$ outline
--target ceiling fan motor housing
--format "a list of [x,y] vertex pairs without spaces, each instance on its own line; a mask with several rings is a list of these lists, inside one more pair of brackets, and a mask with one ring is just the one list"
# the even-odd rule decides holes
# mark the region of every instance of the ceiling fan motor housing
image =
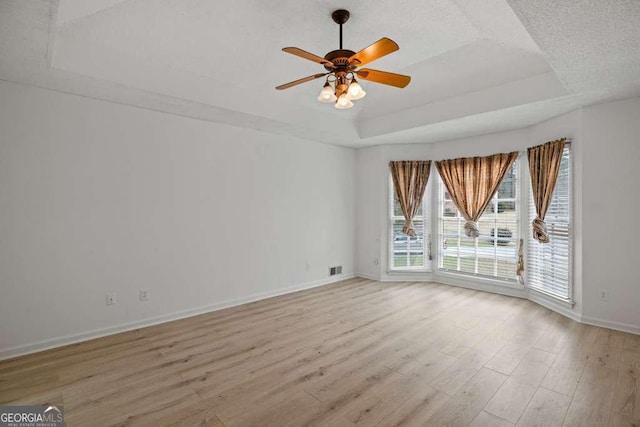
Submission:
[[333,63],[333,67],[329,64],[323,65],[327,71],[331,71],[340,69],[349,70],[349,63],[348,59],[356,53],[350,50],[344,49],[338,49],[330,52],[326,54],[324,58]]

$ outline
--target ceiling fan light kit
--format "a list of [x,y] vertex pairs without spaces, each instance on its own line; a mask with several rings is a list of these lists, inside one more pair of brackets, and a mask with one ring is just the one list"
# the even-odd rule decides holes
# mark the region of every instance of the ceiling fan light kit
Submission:
[[327,81],[323,87],[317,99],[322,103],[332,103],[336,102],[337,98],[334,90],[328,81]]
[[335,108],[340,109],[347,109],[352,108],[354,104],[353,103],[349,97],[347,93],[342,93],[344,94],[340,95],[335,105]]
[[349,86],[348,93],[349,98],[352,100],[358,100],[364,98],[366,95],[366,93],[362,88],[354,77],[351,82]]
[[401,88],[406,87],[411,80],[410,76],[403,75],[359,67],[374,61],[399,49],[398,45],[393,41],[385,37],[356,53],[342,47],[342,26],[350,17],[349,11],[342,9],[332,12],[332,18],[340,27],[340,49],[332,51],[321,57],[295,47],[287,47],[282,49],[283,51],[323,65],[327,72],[317,74],[290,82],[276,87],[278,91],[322,77],[326,77],[325,83],[317,98],[320,103],[334,103],[336,109],[348,109],[353,107],[353,101],[364,98],[366,94],[355,77],[365,80]]

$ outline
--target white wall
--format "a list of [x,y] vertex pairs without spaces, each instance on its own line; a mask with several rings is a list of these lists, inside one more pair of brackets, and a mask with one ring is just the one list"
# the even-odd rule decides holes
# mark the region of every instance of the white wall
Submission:
[[378,280],[382,271],[381,258],[383,249],[381,239],[385,229],[384,219],[379,212],[383,209],[385,200],[382,194],[382,189],[384,185],[384,178],[379,171],[386,168],[381,156],[382,152],[381,147],[373,147],[366,149],[357,150],[357,207],[356,215],[357,219],[356,232],[357,241],[356,252],[356,271],[361,276]]
[[[283,137],[0,82],[0,357],[124,327],[286,291],[290,288],[325,282],[329,265],[343,264],[346,277],[354,271],[371,278],[395,280],[387,274],[387,238],[388,160],[437,159],[519,150],[563,136],[573,137],[576,313],[577,317],[589,322],[640,332],[640,294],[635,263],[634,213],[640,209],[638,192],[640,151],[640,98],[584,108],[523,130],[430,144],[379,146],[355,151]],[[106,308],[105,293],[117,292],[118,304]],[[138,302],[138,291],[149,290],[151,302]],[[599,302],[600,288],[609,292],[609,302]],[[233,206],[249,206],[235,211]]]
[[[329,265],[343,264],[345,276],[353,272],[355,243],[355,151],[347,149],[205,122],[38,89],[0,82],[0,356],[60,342],[61,337],[80,338],[97,331],[108,332],[125,325],[240,301],[327,280]],[[106,307],[105,293],[117,292],[118,304]],[[146,304],[138,301],[138,291],[147,289],[152,297]]]
[[[584,316],[586,321],[597,323],[610,323],[612,327],[617,327],[629,329],[633,327],[640,333],[640,274],[638,258],[640,251],[637,220],[640,204],[640,98],[633,98],[628,100],[598,105],[583,109],[584,169],[583,191],[584,251],[583,287]],[[600,288],[609,292],[609,301],[601,302],[599,296]]]

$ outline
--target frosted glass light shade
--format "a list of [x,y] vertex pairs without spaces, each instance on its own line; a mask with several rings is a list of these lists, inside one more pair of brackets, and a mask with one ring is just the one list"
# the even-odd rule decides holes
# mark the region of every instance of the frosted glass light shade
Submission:
[[348,109],[353,107],[354,105],[346,94],[342,94],[338,99],[335,105],[335,108],[340,109]]
[[322,103],[332,103],[336,101],[337,97],[336,97],[334,92],[329,83],[326,83],[322,89],[317,99],[319,101]]
[[366,96],[366,93],[355,79],[354,79],[350,85],[348,91],[348,97],[352,100],[356,100],[361,99]]

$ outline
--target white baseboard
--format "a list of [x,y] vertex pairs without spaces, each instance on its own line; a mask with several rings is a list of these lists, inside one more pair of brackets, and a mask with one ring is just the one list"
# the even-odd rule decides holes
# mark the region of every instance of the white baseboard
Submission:
[[509,284],[496,283],[493,281],[474,278],[458,277],[454,277],[444,274],[434,274],[434,281],[438,283],[466,288],[476,290],[504,295],[509,296],[523,298],[527,298],[526,290],[522,286],[514,284],[513,285]]
[[380,281],[387,282],[401,281],[404,282],[434,282],[433,273],[424,271],[422,272],[418,272],[404,271],[398,270],[400,271],[389,271],[382,274]]
[[384,282],[403,282],[407,281],[414,282],[428,282],[439,283],[454,286],[494,293],[510,296],[524,298],[528,297],[526,291],[522,286],[497,283],[491,280],[472,278],[467,278],[459,276],[452,277],[446,274],[426,272],[412,273],[395,272],[382,278],[377,278],[371,275],[360,273],[355,273],[356,276],[372,280]]
[[374,275],[363,273],[355,273],[355,276],[360,277],[371,280],[378,281],[379,281],[379,277],[374,276]]
[[[160,316],[88,331],[82,333],[65,336],[0,350],[0,360],[7,359],[106,336],[181,319],[282,295],[322,286],[356,277],[379,281],[379,279],[367,274],[356,273],[338,275],[333,277],[273,291],[264,292],[215,304],[180,311]],[[487,283],[475,283],[469,280],[439,276],[434,278],[434,282],[477,290],[530,299],[530,300],[579,322],[635,334],[640,334],[640,326],[632,325],[579,315],[566,307],[529,294],[524,290]]]
[[528,293],[527,298],[533,302],[567,317],[578,322],[582,322],[582,315],[574,310],[573,304],[557,300],[540,292],[538,292],[534,289],[528,289]]
[[[578,322],[640,335],[640,326],[633,325],[584,316],[572,309],[569,303],[556,302],[551,297],[546,297],[542,294],[523,287],[518,284],[503,284],[473,277],[451,276],[446,274],[434,273],[431,280],[436,283],[439,283],[471,289],[527,299]],[[421,278],[417,276],[413,276],[394,275],[381,280],[386,282],[395,281],[425,281],[426,277]],[[356,273],[356,276],[363,277],[371,280],[382,281],[367,274]]]
[[583,316],[581,320],[582,323],[621,331],[640,335],[640,326],[632,325],[624,323],[614,322],[596,318]]
[[272,291],[263,292],[214,304],[191,309],[183,310],[164,315],[93,330],[80,333],[41,341],[24,345],[0,349],[0,360],[2,360],[63,346],[128,331],[190,317],[273,297],[322,286],[356,277],[356,274],[340,274],[332,277]]

